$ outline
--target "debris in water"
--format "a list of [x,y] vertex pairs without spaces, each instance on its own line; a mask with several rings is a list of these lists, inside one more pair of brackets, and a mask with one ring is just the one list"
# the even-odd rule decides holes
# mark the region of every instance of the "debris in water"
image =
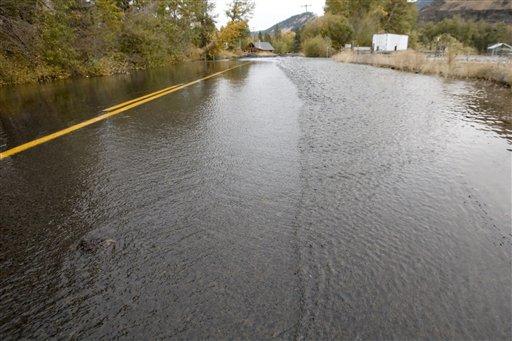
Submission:
[[81,240],[78,244],[76,249],[86,253],[94,253],[102,249],[106,249],[110,248],[115,249],[116,241],[112,239],[106,239],[94,238],[96,239],[86,240]]

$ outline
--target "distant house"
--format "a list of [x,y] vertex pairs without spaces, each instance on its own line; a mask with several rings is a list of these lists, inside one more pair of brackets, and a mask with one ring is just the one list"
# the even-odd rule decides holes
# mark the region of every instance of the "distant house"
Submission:
[[487,50],[491,55],[512,55],[512,46],[508,44],[504,43],[497,43],[488,47]]
[[408,46],[408,35],[389,34],[385,33],[386,34],[374,34],[372,41],[372,50],[375,52],[386,52],[403,51],[407,50]]
[[275,50],[273,46],[268,42],[253,42],[255,43],[250,43],[248,47],[249,50],[254,53],[259,52],[272,52]]

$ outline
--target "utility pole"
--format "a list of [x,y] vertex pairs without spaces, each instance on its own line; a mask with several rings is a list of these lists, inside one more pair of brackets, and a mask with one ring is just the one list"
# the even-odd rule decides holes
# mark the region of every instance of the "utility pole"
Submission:
[[305,7],[306,11],[307,12],[308,12],[308,8],[313,6],[311,5],[306,4],[306,5],[301,6],[304,7]]

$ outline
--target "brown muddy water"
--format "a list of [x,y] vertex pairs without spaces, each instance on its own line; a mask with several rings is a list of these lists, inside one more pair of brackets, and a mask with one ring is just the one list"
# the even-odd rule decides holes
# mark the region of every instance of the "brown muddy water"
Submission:
[[[508,339],[512,338],[511,207],[512,94],[510,89],[330,61],[291,58],[257,61],[17,155],[0,162],[0,338],[174,339]],[[233,63],[204,64],[199,63],[130,75],[0,89],[0,151],[98,115],[103,108],[179,82],[187,82],[226,68]]]

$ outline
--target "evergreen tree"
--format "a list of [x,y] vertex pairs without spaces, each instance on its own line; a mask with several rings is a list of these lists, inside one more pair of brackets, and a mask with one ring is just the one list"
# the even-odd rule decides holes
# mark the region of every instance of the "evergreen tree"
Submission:
[[276,24],[273,31],[273,37],[276,41],[277,40],[281,39],[281,30],[278,24]]
[[297,53],[299,53],[301,50],[301,30],[296,30],[295,33],[295,35],[293,43],[292,52]]

